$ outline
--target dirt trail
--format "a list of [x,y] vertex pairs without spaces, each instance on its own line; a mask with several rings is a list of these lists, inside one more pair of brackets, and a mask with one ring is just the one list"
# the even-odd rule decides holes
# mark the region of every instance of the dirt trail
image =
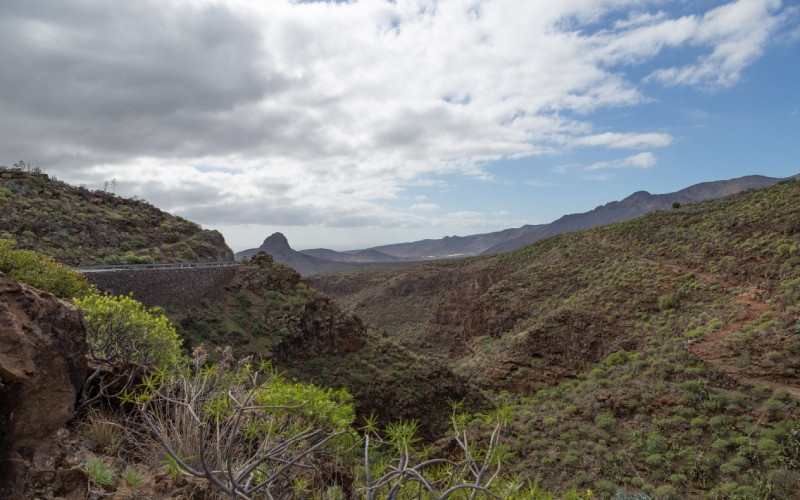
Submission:
[[689,350],[702,359],[706,360],[715,359],[721,356],[720,347],[716,344],[731,333],[742,328],[749,323],[755,320],[762,314],[770,308],[766,303],[755,302],[752,298],[750,292],[736,298],[736,302],[746,304],[747,308],[740,314],[736,321],[723,328],[716,331],[711,334],[705,339],[699,342],[691,344]]
[[737,298],[736,302],[747,305],[747,307],[734,322],[723,328],[712,333],[704,340],[687,345],[688,350],[704,361],[720,369],[735,380],[756,386],[765,385],[778,389],[782,389],[800,400],[800,385],[783,383],[769,379],[758,377],[750,377],[742,374],[739,368],[726,360],[724,350],[721,341],[728,335],[742,328],[751,322],[756,320],[770,308],[767,304],[752,300],[750,292]]
[[[734,322],[714,332],[702,341],[687,343],[686,348],[703,361],[716,367],[723,371],[734,380],[750,385],[757,386],[765,385],[777,389],[781,389],[800,400],[800,383],[794,384],[789,384],[761,377],[753,377],[742,374],[739,368],[726,359],[724,347],[721,342],[727,336],[759,318],[762,314],[771,308],[768,304],[753,299],[753,291],[751,290],[736,298],[736,302],[747,305]],[[661,267],[677,274],[691,273],[707,282],[718,284],[728,287],[732,284],[722,282],[710,274],[674,264],[668,264],[645,258],[640,258],[646,262]]]

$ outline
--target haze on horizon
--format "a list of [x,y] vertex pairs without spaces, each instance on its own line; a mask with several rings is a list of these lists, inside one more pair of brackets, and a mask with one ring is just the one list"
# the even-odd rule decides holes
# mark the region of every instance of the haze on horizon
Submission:
[[569,0],[558,2],[499,0],[357,0],[353,1],[145,0],[134,2],[13,0],[0,3],[0,113],[0,165],[25,160],[62,180],[96,189],[115,178],[117,195],[142,197],[159,207],[220,231],[235,251],[256,247],[272,232],[284,232],[294,249],[324,247],[341,250],[451,235],[467,235],[551,221],[567,213],[583,212],[641,189],[660,194],[701,182],[755,174],[784,177],[800,173],[800,70],[800,7],[780,0],[690,1],[640,0]]

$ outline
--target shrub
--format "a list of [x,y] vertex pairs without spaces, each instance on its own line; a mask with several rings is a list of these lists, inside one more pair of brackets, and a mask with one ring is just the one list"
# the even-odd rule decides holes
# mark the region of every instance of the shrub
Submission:
[[[140,365],[145,365],[159,369],[177,369],[183,360],[180,351],[181,342],[175,330],[160,308],[148,308],[128,295],[116,297],[94,293],[85,297],[73,299],[77,306],[82,310],[85,322],[90,355],[96,366],[84,383],[80,399],[79,411],[100,399],[111,399],[121,395],[134,383],[136,373],[145,370]],[[117,365],[114,369],[105,369],[110,365]]]
[[645,463],[652,466],[658,466],[664,463],[664,457],[660,454],[656,453],[654,454],[648,455],[645,459]]
[[93,450],[110,454],[116,454],[118,450],[122,447],[123,441],[121,435],[122,426],[114,419],[106,416],[95,410],[89,412],[87,420],[82,427],[82,433],[85,437]]
[[108,465],[105,464],[102,460],[94,458],[90,458],[85,465],[84,468],[88,476],[90,482],[99,486],[109,486],[113,484],[113,472]]
[[194,251],[193,249],[187,246],[181,250],[181,258],[185,259],[185,260],[193,262],[198,260],[198,256]]
[[597,416],[595,419],[595,424],[599,427],[607,430],[611,428],[615,425],[616,419],[612,413],[607,412]]
[[12,239],[0,239],[0,272],[4,272],[14,279],[36,288],[53,294],[62,299],[70,299],[74,297],[81,297],[94,293],[94,288],[81,274],[62,265],[46,255],[41,255],[29,250],[15,250],[16,241]]
[[174,328],[164,314],[161,308],[147,308],[130,296],[116,296],[93,294],[75,300],[76,305],[83,311],[87,332],[87,339],[92,357],[100,362],[137,362],[144,365],[159,366],[171,365],[179,361],[181,342]]
[[128,393],[126,401],[135,402],[138,412],[152,432],[158,436],[161,444],[151,452],[156,456],[161,455],[163,445],[177,476],[186,473],[207,479],[229,494],[237,487],[242,494],[251,495],[256,492],[287,491],[296,479],[321,480],[318,463],[337,443],[343,450],[348,445],[340,440],[353,437],[350,426],[355,418],[350,396],[345,390],[335,391],[308,384],[289,382],[273,372],[268,363],[261,364],[258,371],[245,359],[233,367],[229,349],[226,358],[219,364],[204,368],[198,367],[191,373],[157,371],[146,378],[139,394]]
[[361,441],[353,429],[354,413],[351,396],[344,390],[323,389],[313,385],[287,381],[273,371],[269,363],[251,364],[249,357],[235,362],[228,347],[223,353],[223,360],[216,365],[203,368],[201,355],[181,372],[154,371],[144,379],[140,391],[128,390],[122,403],[132,403],[145,424],[158,439],[152,441],[152,453],[159,456],[166,448],[170,473],[177,477],[192,475],[209,480],[221,491],[238,498],[271,497],[274,493],[291,491],[303,497],[325,498],[324,493],[342,491],[336,479],[321,469],[333,459],[341,466],[352,466],[359,498],[412,498],[425,489],[437,498],[451,498],[457,492],[484,493],[480,497],[524,498],[524,481],[498,477],[500,470],[514,455],[501,442],[500,429],[510,421],[512,409],[506,404],[484,416],[483,423],[494,426],[485,449],[476,448],[468,430],[474,417],[457,411],[460,405],[454,404],[451,419],[461,459],[430,459],[428,449],[418,450],[417,424],[411,420],[390,424],[379,434],[374,416],[367,419]]
[[659,298],[659,310],[664,311],[675,309],[679,306],[680,302],[679,298],[677,294],[667,294]]
[[129,466],[120,474],[121,477],[127,486],[133,489],[137,489],[143,485],[144,479],[144,474]]
[[757,441],[756,446],[758,450],[761,455],[767,457],[774,454],[778,453],[780,449],[780,445],[773,440],[768,438],[762,438]]

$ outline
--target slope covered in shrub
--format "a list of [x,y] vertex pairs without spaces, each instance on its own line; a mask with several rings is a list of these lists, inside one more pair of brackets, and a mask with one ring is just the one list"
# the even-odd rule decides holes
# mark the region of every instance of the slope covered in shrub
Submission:
[[377,415],[382,422],[414,419],[420,423],[422,433],[431,439],[449,427],[450,400],[465,399],[473,410],[485,407],[487,402],[465,378],[455,374],[443,363],[418,354],[367,328],[357,316],[341,308],[326,295],[309,287],[297,272],[262,253],[241,264],[219,300],[205,300],[189,310],[175,315],[177,327],[190,349],[203,344],[213,358],[219,355],[217,350],[231,345],[236,356],[254,356],[273,360],[274,365],[300,380],[336,388],[346,388],[355,398],[355,406],[360,416]]
[[794,497],[800,480],[800,421],[798,415],[800,356],[800,216],[800,182],[793,179],[772,187],[697,204],[668,209],[622,223],[559,236],[495,256],[376,271],[354,272],[311,278],[310,283],[356,311],[370,325],[409,350],[439,360],[486,391],[511,394],[519,407],[509,427],[513,470],[528,477],[539,477],[548,488],[589,488],[607,497],[624,488],[628,493],[645,492],[655,497],[712,495],[723,498]]
[[0,238],[15,238],[22,249],[35,250],[68,265],[85,265],[153,263],[232,260],[233,254],[218,231],[203,230],[199,225],[167,213],[142,200],[121,198],[108,191],[92,191],[82,187],[74,187],[38,172],[0,166]]

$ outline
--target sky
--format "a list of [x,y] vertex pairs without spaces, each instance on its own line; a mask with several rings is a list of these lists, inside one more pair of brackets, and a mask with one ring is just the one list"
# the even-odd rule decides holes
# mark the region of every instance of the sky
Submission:
[[254,248],[275,231],[284,232],[293,248],[353,249],[446,236],[475,234],[553,221],[562,215],[587,211],[640,190],[665,194],[701,182],[758,174],[783,178],[800,172],[800,3],[777,0],[355,0],[349,1],[207,0],[2,0],[0,14],[0,166],[23,160],[66,182],[137,197],[221,233],[235,251]]

